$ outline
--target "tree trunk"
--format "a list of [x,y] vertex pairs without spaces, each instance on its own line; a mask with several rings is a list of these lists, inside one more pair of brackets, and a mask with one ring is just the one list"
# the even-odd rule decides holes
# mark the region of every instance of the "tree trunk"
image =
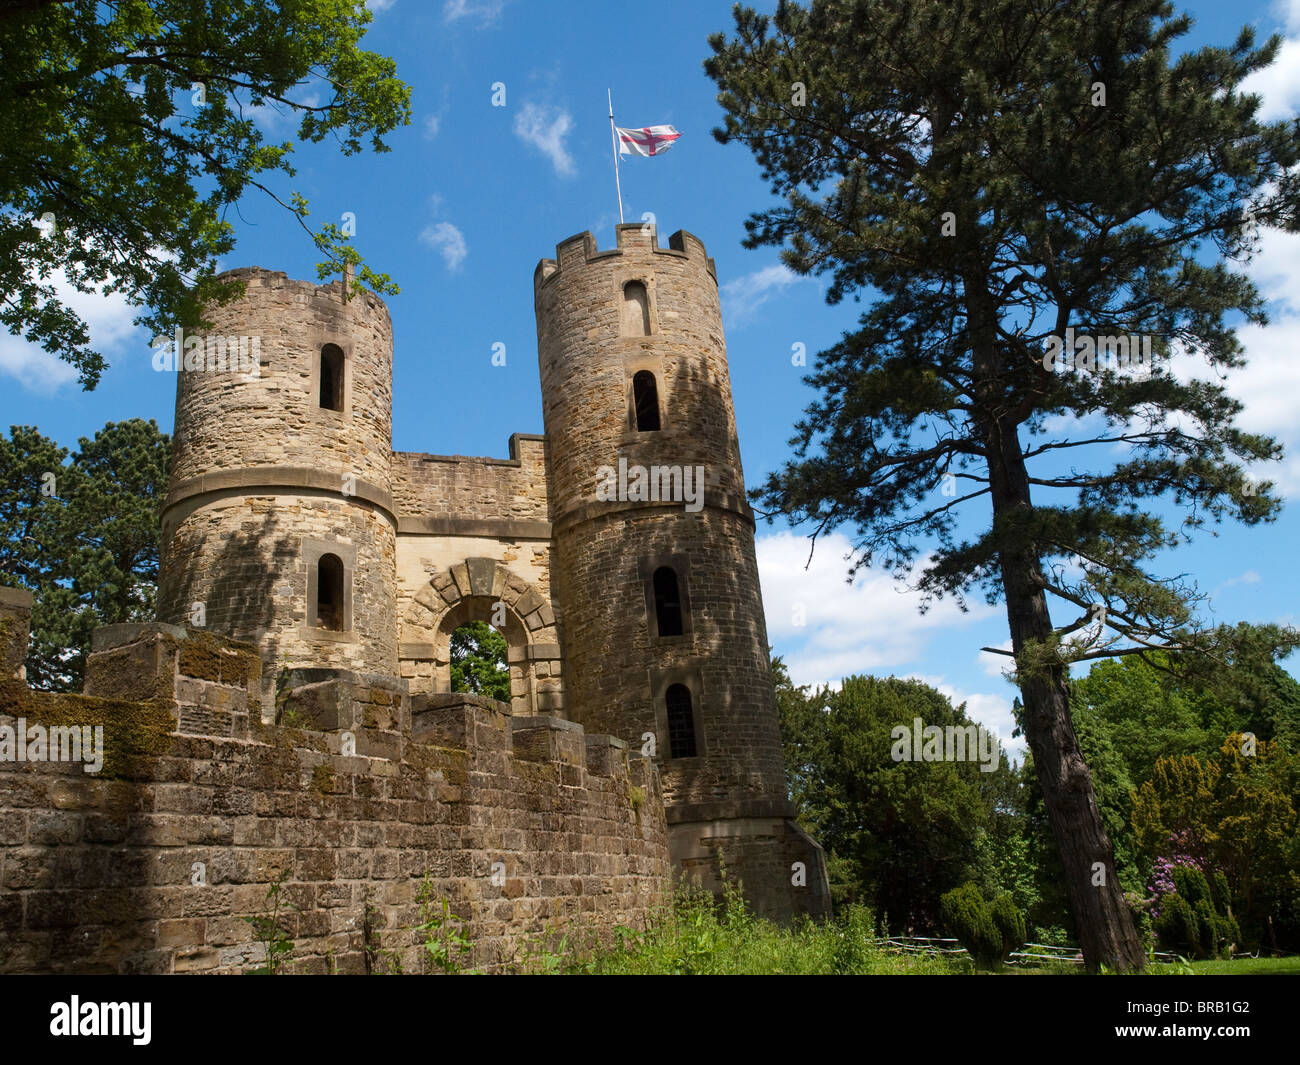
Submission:
[[[1064,667],[1057,666],[1022,678],[1020,685],[1023,698],[1023,729],[1033,754],[1037,776],[1065,871],[1068,893],[1088,971],[1103,965],[1116,971],[1141,970],[1145,964],[1145,956],[1117,878],[1112,847],[1103,827],[1090,773],[1078,745],[1070,716]],[[1002,569],[1013,648],[1018,652],[1030,640],[1043,640],[1052,632],[1045,597],[1034,578],[1042,576],[1037,559],[1024,551],[1017,557],[1002,556]]]
[[[1117,878],[1112,847],[1102,824],[1091,776],[1080,749],[1070,716],[1066,669],[1062,664],[1022,671],[1019,687],[1023,698],[1022,727],[1034,758],[1037,776],[1066,875],[1068,894],[1088,971],[1096,972],[1101,965],[1116,971],[1142,970],[1146,958]],[[1005,412],[997,382],[1000,371],[992,329],[980,330],[993,322],[992,309],[984,300],[968,301],[972,334],[988,338],[973,345],[979,406],[992,414],[983,423],[993,511],[993,529],[1003,529],[1004,546],[999,548],[999,561],[1013,649],[1017,659],[1030,643],[1045,644],[1053,633],[1038,547],[1027,536],[1020,520],[1031,513],[1030,489],[1016,424]]]

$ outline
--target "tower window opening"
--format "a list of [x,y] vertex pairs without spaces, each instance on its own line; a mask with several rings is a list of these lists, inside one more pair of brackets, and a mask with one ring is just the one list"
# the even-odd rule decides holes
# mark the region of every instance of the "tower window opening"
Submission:
[[340,411],[344,410],[344,354],[341,348],[333,344],[325,344],[320,351],[319,404],[322,409]]
[[677,575],[673,569],[665,566],[657,569],[653,575],[653,585],[655,609],[658,633],[660,637],[683,635],[683,624],[683,615]]
[[629,281],[623,287],[622,330],[624,336],[648,336],[650,332],[650,312],[648,294],[645,284],[640,281]]
[[330,631],[344,631],[344,565],[337,555],[323,554],[317,564],[317,595],[316,612],[317,626]]
[[636,426],[637,431],[659,431],[661,427],[656,379],[651,371],[643,370],[636,373],[633,378],[633,386]]
[[670,754],[670,758],[684,758],[696,756],[697,750],[690,690],[684,684],[674,684],[668,687],[665,695]]

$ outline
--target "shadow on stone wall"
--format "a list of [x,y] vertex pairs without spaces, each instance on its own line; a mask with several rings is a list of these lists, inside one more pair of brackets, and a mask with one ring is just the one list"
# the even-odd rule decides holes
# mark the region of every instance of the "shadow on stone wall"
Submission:
[[[305,622],[306,574],[301,564],[301,539],[278,530],[275,515],[268,513],[258,521],[243,521],[238,532],[222,538],[220,550],[214,555],[187,549],[188,539],[178,531],[168,552],[180,556],[169,562],[166,579],[169,586],[160,600],[166,604],[167,615],[159,619],[175,624],[193,624],[194,601],[201,601],[205,611],[204,627],[214,632],[257,645],[263,662],[263,690],[274,684],[279,667],[280,631]],[[199,600],[191,598],[205,590],[206,598]],[[289,594],[277,595],[277,588],[287,589]]]

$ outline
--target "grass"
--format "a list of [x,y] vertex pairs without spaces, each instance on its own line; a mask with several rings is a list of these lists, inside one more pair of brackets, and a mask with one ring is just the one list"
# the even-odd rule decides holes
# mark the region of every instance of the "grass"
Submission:
[[[619,927],[612,942],[598,943],[594,936],[570,929],[561,937],[543,937],[531,944],[516,970],[522,972],[558,975],[972,975],[977,971],[968,956],[929,957],[904,953],[878,941],[873,914],[863,906],[845,907],[831,922],[817,923],[806,919],[786,927],[755,916],[746,907],[738,885],[730,882],[721,900],[692,884],[678,884],[671,904],[655,915],[645,932]],[[1300,973],[1300,958],[1241,958],[1231,961],[1208,961],[1151,966],[1151,974],[1219,974]],[[1006,975],[1075,975],[1083,972],[1080,967],[1058,962],[1045,962],[1039,966],[1003,968]]]
[[875,943],[872,913],[864,907],[847,907],[833,922],[816,923],[806,919],[788,928],[754,916],[746,907],[737,885],[732,883],[718,903],[710,893],[692,885],[678,885],[672,904],[657,915],[645,932],[620,927],[611,945],[583,945],[581,935],[529,953],[520,970],[532,973],[614,975],[922,975],[966,974],[974,971],[969,959],[930,958],[884,949]]
[[[1280,958],[1240,956],[1232,959],[1213,959],[1188,962],[1194,975],[1300,975],[1300,955]],[[1168,974],[1180,971],[1181,965],[1175,964],[1156,964],[1149,969],[1152,974]]]

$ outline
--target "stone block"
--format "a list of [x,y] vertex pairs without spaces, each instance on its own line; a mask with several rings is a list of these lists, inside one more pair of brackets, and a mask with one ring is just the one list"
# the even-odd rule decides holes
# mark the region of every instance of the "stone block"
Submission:
[[282,716],[292,713],[301,727],[307,727],[326,731],[349,730],[359,727],[360,721],[356,706],[357,688],[352,682],[340,679],[332,679],[293,688],[282,702]]
[[430,693],[412,696],[412,738],[428,744],[486,753],[493,749],[504,749],[503,730],[498,719],[509,718],[509,709],[497,701],[464,693]]
[[477,596],[493,597],[498,564],[495,559],[477,557],[467,559],[465,564],[470,585],[470,594]]
[[537,762],[553,762],[585,768],[586,751],[585,746],[585,734],[580,724],[551,716],[512,717],[512,739],[515,757],[523,760]]
[[587,771],[593,775],[623,778],[627,777],[627,743],[616,737],[604,735],[587,735],[585,739]]

